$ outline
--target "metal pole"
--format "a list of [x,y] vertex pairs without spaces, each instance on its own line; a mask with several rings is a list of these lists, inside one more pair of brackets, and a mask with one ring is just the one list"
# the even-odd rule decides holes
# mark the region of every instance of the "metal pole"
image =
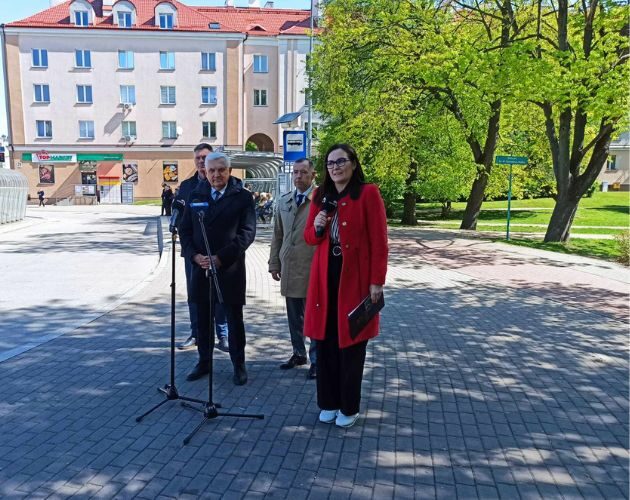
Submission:
[[310,32],[309,37],[309,54],[307,59],[308,87],[307,100],[308,112],[307,117],[308,123],[306,157],[311,158],[312,140],[312,105],[311,72],[310,68],[311,64],[313,48],[314,15],[314,10],[316,0],[311,0]]
[[512,165],[510,162],[509,169],[509,179],[508,196],[507,219],[507,229],[506,238],[509,242],[510,238],[510,229],[511,207],[512,184]]

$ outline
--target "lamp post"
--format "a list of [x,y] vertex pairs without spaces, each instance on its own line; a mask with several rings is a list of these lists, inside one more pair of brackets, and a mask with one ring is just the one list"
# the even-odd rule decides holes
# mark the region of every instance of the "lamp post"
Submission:
[[317,0],[311,0],[310,32],[309,35],[309,51],[307,59],[308,88],[307,99],[308,113],[307,114],[308,118],[307,145],[306,152],[307,150],[307,157],[310,158],[312,153],[312,120],[313,116],[312,109],[312,100],[311,77],[311,72],[310,68],[312,56],[313,48],[314,15],[316,7]]

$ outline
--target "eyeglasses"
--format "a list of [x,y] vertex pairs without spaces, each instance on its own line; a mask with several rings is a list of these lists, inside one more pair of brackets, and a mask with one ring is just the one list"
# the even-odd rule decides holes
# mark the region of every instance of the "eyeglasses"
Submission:
[[335,166],[338,168],[343,168],[346,164],[347,163],[351,161],[350,159],[346,158],[340,158],[335,161],[327,161],[326,163],[326,167],[329,171],[335,168]]

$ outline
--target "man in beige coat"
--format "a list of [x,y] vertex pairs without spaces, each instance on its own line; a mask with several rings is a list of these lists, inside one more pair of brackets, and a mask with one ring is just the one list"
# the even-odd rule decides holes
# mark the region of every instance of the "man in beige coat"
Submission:
[[[292,178],[295,189],[279,198],[276,207],[269,262],[269,270],[274,280],[280,281],[281,293],[286,300],[288,322],[293,352],[288,361],[280,365],[280,369],[290,369],[307,363],[303,330],[305,303],[311,263],[315,248],[306,244],[303,238],[303,234],[308,214],[315,173],[313,163],[304,157],[293,164]],[[309,356],[311,364],[307,377],[313,380],[316,376],[316,364],[315,341],[310,341]]]

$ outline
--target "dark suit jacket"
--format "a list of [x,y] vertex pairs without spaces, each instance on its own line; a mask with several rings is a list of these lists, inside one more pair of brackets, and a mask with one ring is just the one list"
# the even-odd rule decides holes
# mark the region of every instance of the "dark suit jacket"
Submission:
[[[256,218],[254,204],[251,193],[243,187],[238,179],[230,177],[224,194],[216,203],[211,196],[211,188],[208,182],[199,184],[190,194],[179,229],[183,257],[191,259],[196,254],[207,255],[198,215],[199,209],[190,206],[193,201],[208,202],[208,207],[204,209],[203,223],[208,236],[211,253],[217,255],[222,264],[218,271],[218,280],[226,304],[245,304],[246,286],[245,252],[254,240],[256,232]],[[200,290],[195,284],[200,279],[205,280],[205,271],[194,264],[193,273],[193,290]],[[194,297],[196,301],[204,298]]]

